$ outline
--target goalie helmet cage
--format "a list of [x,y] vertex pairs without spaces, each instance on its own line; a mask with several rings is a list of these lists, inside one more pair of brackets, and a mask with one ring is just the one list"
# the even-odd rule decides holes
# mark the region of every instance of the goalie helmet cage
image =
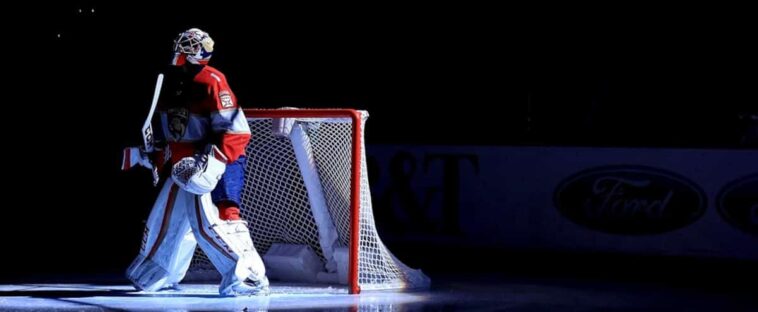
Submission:
[[[246,150],[247,160],[241,207],[242,218],[248,222],[251,235],[258,253],[263,256],[275,244],[307,245],[322,262],[324,273],[347,277],[348,291],[352,294],[367,290],[429,288],[430,280],[419,270],[411,269],[398,260],[384,245],[378,235],[373,216],[367,171],[363,132],[368,112],[349,109],[303,109],[286,108],[282,109],[244,109],[252,134],[251,140]],[[214,270],[208,259],[198,248],[187,276],[195,279]]]

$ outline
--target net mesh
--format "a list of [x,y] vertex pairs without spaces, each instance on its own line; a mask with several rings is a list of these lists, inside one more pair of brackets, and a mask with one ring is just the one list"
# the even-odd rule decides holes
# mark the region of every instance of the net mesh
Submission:
[[[242,197],[241,210],[242,218],[248,221],[252,238],[258,253],[264,256],[273,243],[309,245],[323,262],[327,263],[334,255],[326,254],[320,243],[319,226],[325,226],[316,220],[306,184],[310,181],[319,185],[330,221],[337,234],[337,247],[348,247],[350,243],[351,197],[351,181],[352,123],[350,118],[298,118],[294,123],[292,136],[281,136],[272,131],[273,123],[271,118],[256,118],[254,111],[246,111],[253,138],[246,149],[247,157],[246,179]],[[427,287],[430,280],[419,271],[408,268],[390,253],[378,236],[373,216],[363,143],[361,146],[361,169],[359,265],[358,282],[362,290]],[[212,264],[198,248],[192,263],[189,274],[212,271]],[[313,168],[315,179],[302,172],[303,161]],[[361,111],[362,120],[364,124],[368,114]],[[298,152],[301,156],[299,165]],[[299,135],[300,139],[292,140]]]

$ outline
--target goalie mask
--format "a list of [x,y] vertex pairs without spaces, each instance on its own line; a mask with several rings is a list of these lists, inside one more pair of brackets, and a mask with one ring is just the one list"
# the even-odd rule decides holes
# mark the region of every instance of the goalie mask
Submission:
[[180,33],[174,41],[174,45],[173,50],[175,54],[173,59],[172,64],[177,66],[181,66],[188,62],[194,64],[207,65],[214,49],[214,42],[209,35],[209,34],[197,28],[192,28],[184,32]]

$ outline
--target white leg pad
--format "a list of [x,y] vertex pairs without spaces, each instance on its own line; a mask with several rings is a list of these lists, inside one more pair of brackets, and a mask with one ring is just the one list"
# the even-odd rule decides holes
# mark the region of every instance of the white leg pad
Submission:
[[143,291],[156,291],[166,285],[166,281],[168,278],[168,272],[159,265],[152,261],[146,258],[142,255],[138,255],[138,257],[133,261],[128,270],[128,274],[127,276],[138,290]]
[[243,293],[252,292],[252,290],[234,290],[247,280],[251,281],[255,286],[264,285],[268,288],[268,281],[265,276],[266,272],[261,258],[254,248],[246,222],[241,220],[227,221],[219,219],[217,207],[212,203],[210,194],[193,196],[195,204],[190,215],[190,223],[200,246],[222,276],[220,291],[221,295],[236,295]]
[[184,192],[168,180],[156,201],[147,222],[140,252],[127,270],[127,278],[133,282],[135,288],[147,291],[154,291],[164,288],[174,286],[179,283],[184,276],[189,266],[196,246],[196,242],[191,232],[185,209],[182,205]]

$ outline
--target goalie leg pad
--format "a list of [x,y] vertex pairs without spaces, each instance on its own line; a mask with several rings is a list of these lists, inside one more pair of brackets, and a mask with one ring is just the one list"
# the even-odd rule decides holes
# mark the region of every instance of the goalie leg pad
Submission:
[[147,259],[142,255],[138,255],[127,270],[127,277],[138,291],[144,291],[153,292],[168,286],[167,280],[169,274],[163,267],[149,259]]
[[173,256],[169,266],[169,274],[167,282],[170,285],[178,285],[185,276],[191,264],[191,261],[195,251],[197,244],[196,240],[189,225],[188,220],[186,223],[185,235],[179,241],[175,249],[175,255]]
[[[245,292],[245,286],[241,286],[247,279],[254,285],[262,285],[267,283],[263,261],[255,249],[246,222],[239,220],[221,220],[218,215],[218,210],[211,200],[210,194],[195,197],[195,206],[190,216],[190,223],[200,246],[222,276],[222,280],[219,291],[222,296],[239,295]],[[262,294],[267,292],[261,291],[251,291],[257,294]]]
[[182,280],[188,269],[197,243],[191,231],[186,209],[187,203],[191,203],[192,195],[182,191],[175,185],[168,180],[157,199],[146,225],[140,253],[127,270],[126,274],[138,290],[154,291],[177,284]]

